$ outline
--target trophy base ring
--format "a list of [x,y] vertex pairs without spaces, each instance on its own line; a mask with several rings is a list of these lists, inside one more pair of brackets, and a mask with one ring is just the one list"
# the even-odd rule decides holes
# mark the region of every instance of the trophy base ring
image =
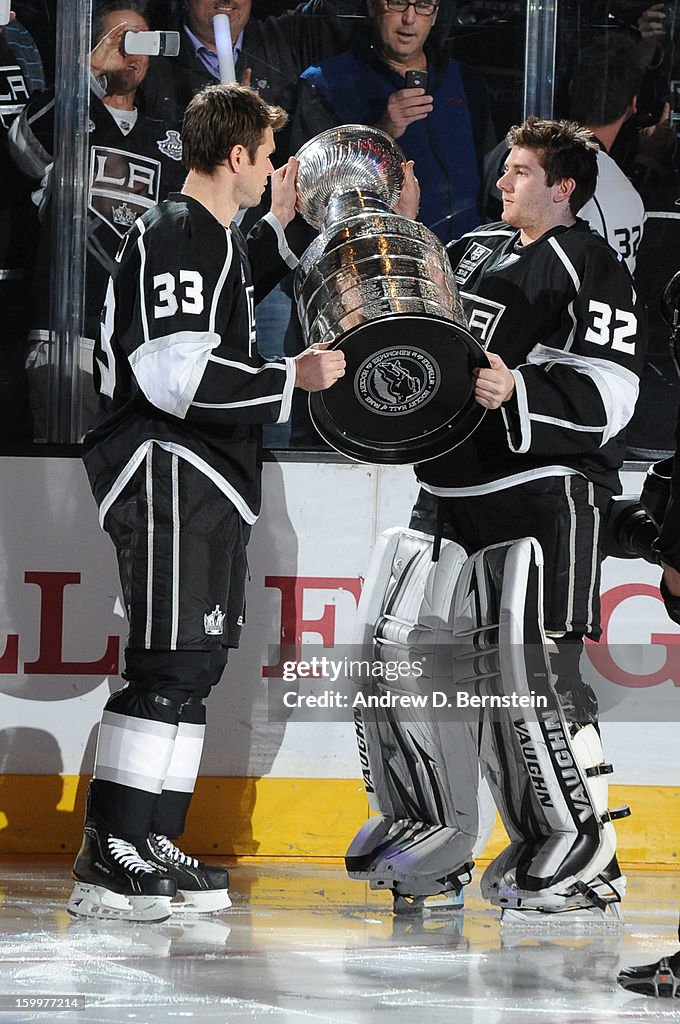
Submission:
[[473,369],[489,366],[483,349],[470,333],[450,320],[429,315],[390,314],[359,325],[343,335],[335,346],[345,352],[346,374],[328,390],[312,393],[309,399],[310,415],[317,432],[334,449],[354,460],[365,463],[391,465],[412,464],[438,457],[460,444],[480,423],[486,411],[474,400]]

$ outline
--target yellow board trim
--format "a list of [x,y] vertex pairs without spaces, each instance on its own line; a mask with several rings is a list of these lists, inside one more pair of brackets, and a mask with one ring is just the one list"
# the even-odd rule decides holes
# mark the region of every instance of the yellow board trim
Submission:
[[[356,779],[316,779],[205,777],[199,779],[182,844],[193,853],[202,855],[279,857],[296,858],[340,857],[370,811],[362,784]],[[74,853],[80,845],[87,778],[75,776],[0,775],[0,853]],[[611,786],[609,806],[631,805],[632,816],[616,822],[619,861],[632,866],[676,865],[680,859],[680,789],[672,787]],[[484,854],[484,861],[493,857],[508,843],[499,821]]]

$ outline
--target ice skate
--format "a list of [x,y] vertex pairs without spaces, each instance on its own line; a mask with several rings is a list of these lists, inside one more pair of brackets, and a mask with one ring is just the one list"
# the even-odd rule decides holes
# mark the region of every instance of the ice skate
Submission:
[[215,913],[229,908],[232,904],[228,894],[229,876],[227,869],[209,865],[184,853],[167,837],[151,833],[139,851],[142,857],[153,865],[156,870],[175,882],[177,887],[177,897],[172,904],[172,913]]
[[75,916],[136,921],[163,921],[172,913],[170,903],[177,890],[175,881],[161,873],[143,858],[132,843],[114,836],[92,824],[86,824],[82,846],[77,856],[72,873],[76,883],[66,909]]
[[522,899],[513,907],[510,899],[501,912],[501,926],[548,931],[576,928],[583,933],[589,930],[599,931],[622,928],[624,920],[620,905],[626,890],[626,878],[621,873],[615,858],[611,865],[588,885],[578,883],[563,893],[544,893],[532,899]]
[[652,964],[623,968],[618,975],[617,980],[620,985],[626,989],[640,994],[657,997],[680,998],[680,951],[670,957],[663,957],[657,962]]

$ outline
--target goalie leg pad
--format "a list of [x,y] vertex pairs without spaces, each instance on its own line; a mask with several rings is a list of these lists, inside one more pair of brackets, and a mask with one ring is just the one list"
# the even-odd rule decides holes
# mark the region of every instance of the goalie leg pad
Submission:
[[[473,848],[486,840],[493,825],[486,797],[482,814],[484,837],[480,841],[479,774],[475,723],[438,719],[432,712],[430,698],[440,666],[437,657],[430,658],[428,672],[389,682],[382,675],[360,685],[355,711],[356,732],[364,780],[371,805],[383,818],[366,822],[348,849],[346,863],[351,877],[369,880],[372,885],[411,895],[434,894],[456,886],[457,871],[470,860]],[[445,541],[438,562],[432,562],[432,537],[413,530],[395,529],[382,534],[372,560],[359,604],[355,641],[370,660],[393,661],[415,660],[424,652],[451,640],[451,612],[455,583],[467,555],[458,545]],[[387,692],[422,696],[426,702],[419,707],[382,708],[370,705]]]
[[598,732],[591,724],[572,732],[552,683],[543,618],[542,552],[536,540],[526,539],[489,547],[467,560],[456,591],[455,632],[465,644],[491,636],[496,622],[501,674],[478,688],[485,696],[497,698],[496,708],[488,701],[482,725],[481,761],[512,845],[493,861],[482,878],[482,895],[497,904],[537,899],[547,905],[556,894],[561,897],[596,878],[614,858],[615,836],[607,806],[606,774]]

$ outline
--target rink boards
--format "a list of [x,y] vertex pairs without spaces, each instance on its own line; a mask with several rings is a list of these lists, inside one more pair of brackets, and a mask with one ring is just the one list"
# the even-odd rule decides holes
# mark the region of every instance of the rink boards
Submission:
[[[273,682],[280,684],[282,639],[303,657],[306,645],[333,649],[351,642],[354,614],[373,544],[382,529],[407,522],[416,487],[411,469],[328,462],[267,462],[264,467],[264,511],[254,529],[249,551],[250,579],[247,595],[247,622],[241,649],[232,656],[225,678],[210,700],[208,738],[189,828],[195,852],[301,856],[340,856],[368,810],[361,782],[352,721],[314,721],[292,708],[273,716],[267,695]],[[0,586],[0,852],[55,852],[74,849],[80,836],[84,790],[93,762],[94,730],[107,695],[121,685],[119,669],[126,628],[119,592],[113,547],[101,532],[81,462],[72,458],[4,458],[0,508],[0,540],[3,569]],[[667,620],[657,590],[659,571],[641,561],[606,560],[602,590],[605,644],[588,648],[589,661],[608,709],[602,727],[607,758],[616,766],[611,806],[629,800],[635,814],[617,826],[624,861],[674,864],[680,846],[678,688],[680,681],[680,629]],[[643,475],[625,473],[624,490],[637,494]]]

